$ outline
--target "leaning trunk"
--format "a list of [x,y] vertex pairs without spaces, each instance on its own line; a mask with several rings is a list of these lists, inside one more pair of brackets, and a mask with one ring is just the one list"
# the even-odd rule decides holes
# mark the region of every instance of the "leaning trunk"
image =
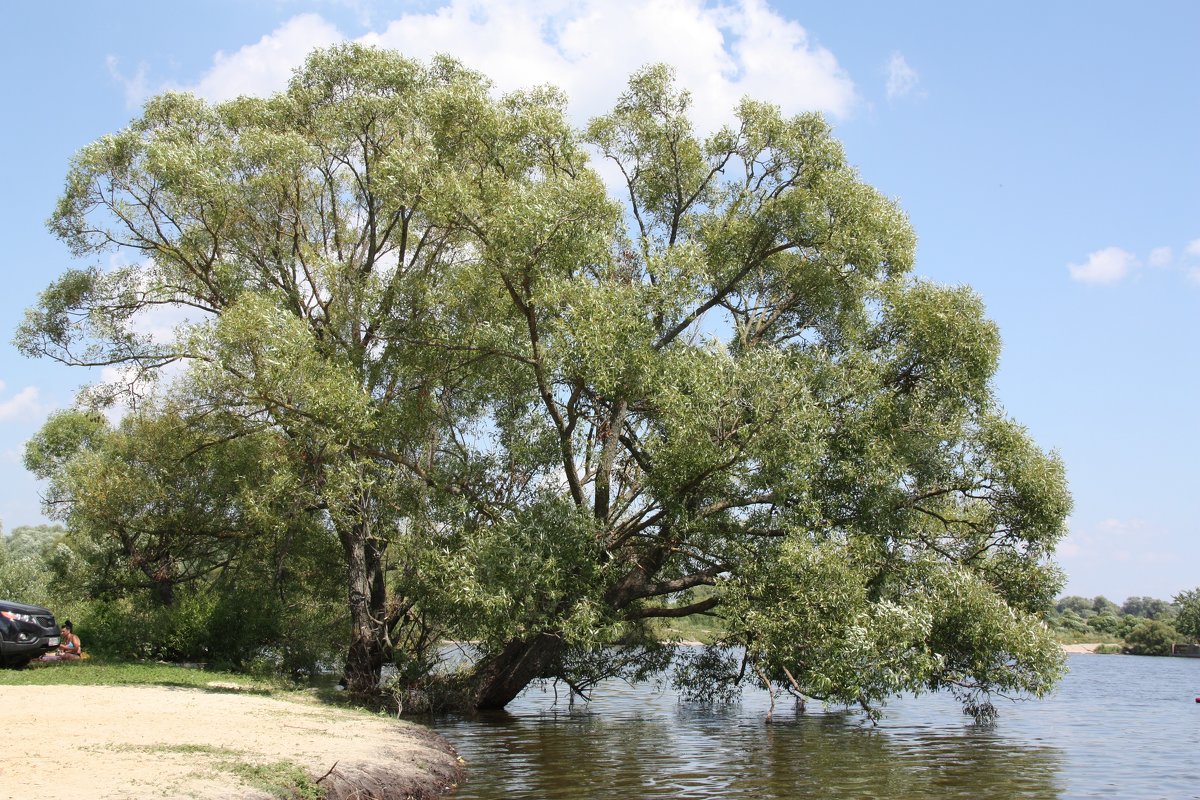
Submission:
[[[552,678],[561,675],[561,660],[565,647],[561,637],[552,633],[541,633],[531,638],[511,641],[496,655],[477,664],[472,677],[473,703],[475,708],[481,710],[503,708],[533,681],[542,678]],[[648,570],[660,568],[664,555],[654,552],[645,558],[646,563],[632,570],[606,592],[603,600],[613,611],[623,608],[638,596],[636,591],[647,584]]]
[[348,691],[359,693],[370,693],[378,690],[383,663],[389,655],[386,614],[386,595],[381,554],[378,541],[370,535],[368,526],[363,523],[355,523],[342,537],[346,556],[351,633],[351,637],[343,680]]
[[537,679],[552,677],[563,650],[563,642],[560,637],[544,633],[527,640],[515,640],[508,643],[500,653],[476,666],[473,678],[473,700],[475,708],[482,710],[501,709],[514,699],[528,684]]

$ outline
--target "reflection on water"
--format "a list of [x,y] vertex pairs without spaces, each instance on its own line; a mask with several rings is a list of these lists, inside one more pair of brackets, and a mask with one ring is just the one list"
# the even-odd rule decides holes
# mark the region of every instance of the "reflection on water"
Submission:
[[561,800],[622,798],[955,798],[1200,797],[1200,784],[1187,771],[1200,743],[1200,660],[1072,655],[1071,671],[1058,692],[1047,700],[1000,706],[1002,717],[995,727],[976,727],[947,696],[906,697],[893,703],[878,727],[863,722],[859,715],[836,711],[794,714],[778,708],[773,724],[764,723],[768,701],[762,692],[748,692],[739,705],[713,707],[680,703],[672,692],[617,684],[600,687],[590,705],[556,703],[553,691],[532,690],[500,714],[438,719],[433,726],[450,739],[468,762],[469,780],[453,797],[462,799],[538,798]]

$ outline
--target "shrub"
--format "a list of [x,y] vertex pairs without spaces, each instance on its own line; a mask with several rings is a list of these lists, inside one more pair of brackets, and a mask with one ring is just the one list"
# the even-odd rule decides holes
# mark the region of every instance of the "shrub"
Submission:
[[76,628],[87,650],[119,659],[147,659],[174,662],[200,662],[216,667],[269,672],[301,680],[331,666],[343,646],[347,623],[341,606],[308,599],[284,607],[278,600],[252,593],[178,592],[173,606],[154,606],[146,596],[133,595],[118,599],[96,600],[80,606]]
[[1126,652],[1137,655],[1170,655],[1177,635],[1175,630],[1164,622],[1157,620],[1142,620],[1125,636]]
[[1062,613],[1058,621],[1057,627],[1063,630],[1076,633],[1085,633],[1089,632],[1088,625],[1080,615],[1069,609]]
[[1089,627],[1096,631],[1107,634],[1115,634],[1120,626],[1122,621],[1111,613],[1103,612],[1089,619],[1087,623]]

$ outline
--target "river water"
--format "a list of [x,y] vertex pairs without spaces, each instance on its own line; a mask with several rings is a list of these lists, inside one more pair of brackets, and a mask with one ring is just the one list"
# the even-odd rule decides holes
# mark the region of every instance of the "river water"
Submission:
[[468,781],[452,796],[457,800],[635,800],[639,798],[888,798],[1200,798],[1200,659],[1071,655],[1068,674],[1053,695],[1040,701],[995,701],[1001,716],[993,726],[976,726],[947,695],[904,697],[888,703],[885,718],[874,727],[857,713],[809,707],[808,713],[796,714],[787,700],[777,705],[773,723],[764,723],[769,701],[764,691],[748,691],[737,705],[711,706],[682,703],[671,691],[613,683],[597,689],[590,704],[568,705],[551,690],[531,689],[504,712],[472,718],[441,718],[433,726],[452,741],[468,764]]

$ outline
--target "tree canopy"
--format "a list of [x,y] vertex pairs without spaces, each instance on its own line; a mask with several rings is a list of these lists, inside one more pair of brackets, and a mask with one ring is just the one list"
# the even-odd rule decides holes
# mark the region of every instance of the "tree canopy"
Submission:
[[[75,158],[51,226],[79,257],[119,251],[125,267],[70,269],[45,291],[17,334],[23,351],[75,364],[123,364],[142,376],[180,360],[187,365],[161,407],[217,455],[242,438],[267,436],[307,515],[340,544],[351,626],[346,670],[354,687],[371,686],[404,620],[428,619],[480,644],[467,696],[478,707],[502,707],[533,679],[562,678],[578,689],[610,674],[639,675],[666,662],[653,620],[720,613],[727,629],[710,653],[683,663],[678,679],[700,696],[748,679],[807,697],[872,706],[895,691],[952,688],[973,705],[981,692],[1045,692],[1062,659],[1039,618],[1061,585],[1051,557],[1070,506],[1061,465],[1003,413],[991,389],[1001,340],[970,289],[940,286],[912,276],[915,236],[897,205],[861,181],[818,114],[784,117],[772,104],[744,99],[732,125],[702,137],[688,119],[690,100],[665,66],[639,70],[611,112],[573,130],[562,94],[547,87],[498,96],[483,77],[444,57],[425,66],[389,52],[348,45],[314,53],[282,94],[214,105],[177,93],[154,98],[128,129],[93,143]],[[149,336],[143,318],[165,306],[185,312],[172,337]],[[609,193],[596,164],[621,177]]]

